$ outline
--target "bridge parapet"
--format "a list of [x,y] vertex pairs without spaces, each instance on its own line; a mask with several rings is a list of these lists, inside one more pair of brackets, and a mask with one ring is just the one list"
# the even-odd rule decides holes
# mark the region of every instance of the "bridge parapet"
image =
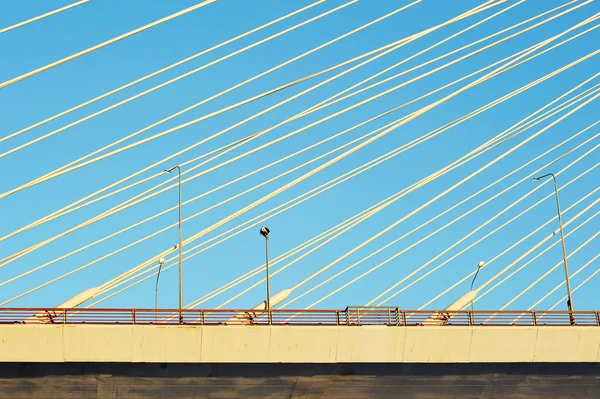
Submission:
[[[521,324],[475,323],[481,319],[473,313],[457,314],[448,325],[424,325],[417,323],[408,323],[410,312],[406,311],[407,323],[403,325],[386,317],[385,322],[366,316],[352,323],[352,312],[342,314],[329,311],[305,312],[313,325],[298,317],[294,323],[283,324],[282,316],[304,311],[273,311],[273,325],[268,325],[263,314],[257,317],[254,324],[224,324],[243,311],[219,311],[221,323],[209,322],[208,310],[202,322],[192,323],[185,317],[186,324],[179,325],[178,316],[159,324],[154,321],[173,315],[172,311],[159,311],[155,318],[146,317],[144,312],[121,311],[132,316],[128,321],[100,318],[91,318],[90,314],[100,316],[105,310],[94,309],[84,317],[84,310],[71,309],[66,312],[66,320],[59,317],[52,323],[14,321],[0,323],[0,352],[4,362],[85,362],[186,363],[454,363],[549,362],[600,362],[600,329],[596,323],[570,325],[568,312],[547,312],[548,316],[524,317]],[[520,312],[479,312],[478,315],[509,314],[514,319]],[[559,320],[561,324],[539,323],[547,317],[551,320]],[[576,320],[593,320],[576,313]],[[419,317],[423,320],[436,312],[431,311]],[[342,316],[349,315],[346,324],[341,321],[345,320]],[[35,310],[29,310],[27,318],[31,316]],[[462,319],[466,324],[458,325]]]
[[437,325],[460,326],[562,326],[571,325],[571,315],[577,326],[600,326],[600,311],[579,311],[573,312],[561,311],[525,310],[483,310],[471,311],[405,310],[395,307],[348,307],[343,310],[301,310],[273,309],[269,311],[252,309],[182,309],[144,309],[60,308],[0,308],[0,324],[87,324],[184,325],[279,325],[352,326],[369,325],[392,326],[421,326]]

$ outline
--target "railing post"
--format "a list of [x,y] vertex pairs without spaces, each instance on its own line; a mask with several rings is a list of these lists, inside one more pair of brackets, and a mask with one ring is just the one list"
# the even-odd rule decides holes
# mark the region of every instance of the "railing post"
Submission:
[[399,326],[400,325],[400,321],[399,308],[396,308],[395,311],[396,326]]
[[600,312],[598,311],[595,312],[595,313],[597,325],[600,326]]
[[346,321],[346,325],[348,326],[350,325],[349,312],[349,308],[346,308],[345,313],[347,314],[345,315]]
[[407,326],[406,312],[403,309],[402,313],[402,317],[404,327],[405,326]]
[[474,324],[473,319],[473,312],[468,310],[467,311],[468,325],[471,326]]
[[200,312],[200,324],[203,325],[205,324],[205,314],[204,310],[199,310]]
[[391,325],[392,324],[391,319],[391,308],[388,307],[388,325]]
[[65,325],[67,322],[67,314],[68,310],[66,309],[65,309],[63,317],[63,321]]
[[136,313],[135,309],[132,309],[132,324],[136,324]]
[[533,325],[536,326],[537,326],[537,322],[536,311],[534,310],[532,310],[532,315]]
[[336,310],[336,325],[340,325],[340,323],[339,310]]
[[356,308],[357,312],[357,325],[360,326],[360,311],[359,307]]

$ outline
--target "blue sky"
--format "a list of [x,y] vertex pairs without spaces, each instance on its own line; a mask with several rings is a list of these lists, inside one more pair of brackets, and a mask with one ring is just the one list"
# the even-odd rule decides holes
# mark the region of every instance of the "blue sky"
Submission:
[[[261,1],[219,0],[213,4],[11,86],[0,90],[1,137],[9,134],[307,5],[310,1]],[[3,158],[0,192],[5,192],[409,3],[402,1],[361,0],[334,13],[116,109]],[[271,259],[285,252],[449,164],[598,72],[600,66],[597,56],[492,109],[264,223],[271,229]],[[335,71],[52,180],[1,199],[3,236],[334,75]],[[96,0],[0,36],[0,81],[5,81],[198,3],[194,1],[131,0],[126,2]],[[415,98],[561,32],[599,11],[598,3],[591,3],[551,22],[255,154],[183,185],[184,201]],[[596,50],[600,39],[600,30],[595,30],[460,95],[202,238],[208,239],[254,217]],[[444,22],[482,2],[426,0],[415,6],[145,133],[142,139]],[[405,197],[272,278],[272,292],[291,287],[557,119],[561,113]],[[599,107],[596,100],[297,290],[296,296],[436,215],[597,121]],[[335,308],[363,304],[502,211],[538,184],[527,181],[322,303],[318,307]],[[441,29],[145,173],[145,177],[283,121],[338,92],[512,4],[514,0]],[[478,260],[489,260],[557,214],[552,197],[394,299],[390,304],[415,309],[475,269]],[[256,226],[185,262],[184,303],[190,302],[264,262],[264,242]],[[99,285],[176,244],[177,229],[171,229],[155,237],[11,303],[7,306],[53,306],[88,287]],[[331,0],[112,96],[0,144],[3,152],[340,5],[343,1]],[[0,268],[2,282],[177,204],[177,190],[172,190],[71,234]],[[533,171],[598,133],[598,125],[460,207],[294,303],[295,307],[307,306],[510,185],[530,175]],[[463,86],[465,81],[184,207],[184,216],[194,214],[435,101]],[[176,212],[172,212],[0,288],[1,302],[122,247],[178,220]],[[1,242],[0,257],[6,257],[79,224],[162,181],[166,175]],[[553,1],[528,1],[410,61],[375,81],[410,68],[567,2]],[[215,164],[288,133],[483,46],[486,42],[279,128],[209,164]],[[556,245],[478,303],[477,307],[493,309],[501,306],[562,259],[560,245]],[[326,161],[331,156],[184,223],[185,239]],[[0,29],[64,5],[69,1],[6,2],[0,15]],[[428,271],[553,191],[549,183],[429,266]],[[152,307],[154,303],[154,278],[102,303],[106,307]],[[556,229],[556,220],[483,270],[477,280],[484,282]],[[597,187],[600,173],[596,168],[560,192],[564,210]],[[527,308],[565,278],[560,267],[510,307]],[[161,275],[161,306],[177,307],[177,274],[174,267]],[[597,309],[597,276],[573,295],[576,309]],[[599,162],[596,150],[558,176],[563,185]],[[567,249],[572,251],[599,230],[596,218],[567,237]],[[599,253],[597,238],[570,259],[571,274]],[[596,138],[543,172],[557,172],[599,143]],[[230,304],[237,308],[253,306],[265,298],[262,285]],[[468,281],[429,306],[441,309],[468,289]],[[212,308],[256,281],[258,277],[202,305]],[[564,215],[565,222],[599,197],[597,191]],[[599,267],[598,260],[572,279],[573,288]],[[564,294],[563,287],[538,307],[548,308]],[[567,227],[568,232],[599,209],[597,205]],[[574,94],[598,84],[597,78]]]

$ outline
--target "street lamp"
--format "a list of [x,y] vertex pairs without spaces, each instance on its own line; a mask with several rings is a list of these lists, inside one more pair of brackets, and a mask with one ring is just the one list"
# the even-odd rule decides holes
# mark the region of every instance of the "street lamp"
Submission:
[[164,171],[165,172],[171,174],[176,168],[178,171],[178,179],[179,201],[178,205],[179,209],[179,219],[178,223],[179,233],[178,247],[179,255],[179,315],[180,323],[183,324],[183,316],[182,312],[183,306],[183,299],[182,266],[182,201],[181,178],[181,170],[178,164],[173,167]]
[[[473,289],[474,283],[476,279],[481,268],[485,265],[485,260],[484,262],[483,260],[478,262],[477,269],[473,279],[471,283],[471,292]],[[474,311],[474,299],[473,301],[472,299],[471,304],[472,311]]]
[[570,283],[570,280],[568,268],[568,264],[566,247],[565,243],[563,226],[559,199],[557,179],[553,173],[549,173],[542,176],[536,177],[531,180],[538,181],[544,178],[548,177],[552,177],[554,183],[554,187],[560,231],[564,265],[565,271],[565,275],[567,291],[567,305],[569,312],[570,321],[573,326],[575,323],[573,312],[573,306]]
[[266,302],[266,309],[268,313],[269,325],[272,321],[271,313],[270,298],[270,285],[269,270],[269,266],[268,259],[269,261],[268,250],[268,242],[270,230],[266,226],[262,226],[260,230],[260,234],[265,238],[265,242],[266,268],[266,287],[267,291]]
[[478,261],[477,270],[471,284],[471,290],[467,292],[460,297],[444,309],[444,310],[436,312],[422,322],[425,325],[431,324],[436,325],[446,325],[452,317],[453,317],[461,311],[471,303],[472,311],[474,307],[473,303],[483,286],[473,290],[474,283],[477,276],[482,267],[485,266],[485,261]]
[[158,261],[159,265],[156,282],[155,289],[155,320],[157,323],[158,319],[158,302],[159,304],[158,298],[158,294],[159,280],[162,266],[166,261],[165,257],[161,257]]

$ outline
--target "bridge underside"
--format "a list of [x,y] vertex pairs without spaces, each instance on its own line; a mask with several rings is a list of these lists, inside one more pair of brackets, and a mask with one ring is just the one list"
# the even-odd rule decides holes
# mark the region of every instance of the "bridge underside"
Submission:
[[487,363],[425,364],[367,364],[363,363],[329,364],[302,363],[290,364],[196,364],[166,363],[162,364],[122,363],[1,363],[0,368],[0,392],[2,397],[19,398],[176,398],[346,398],[434,398],[438,397],[473,398],[544,398],[551,397],[574,398],[597,398],[600,391],[600,365],[596,363],[513,363],[491,364]]

